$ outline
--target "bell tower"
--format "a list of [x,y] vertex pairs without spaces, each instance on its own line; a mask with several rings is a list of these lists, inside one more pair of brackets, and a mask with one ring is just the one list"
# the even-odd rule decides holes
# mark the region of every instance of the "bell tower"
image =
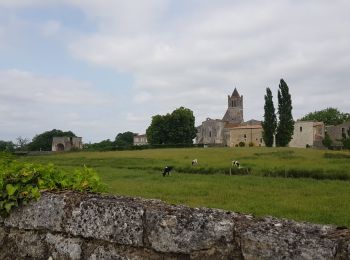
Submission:
[[228,95],[228,107],[226,112],[222,120],[227,122],[230,123],[239,124],[243,122],[243,94],[241,97],[239,94],[236,88],[235,88],[231,96]]

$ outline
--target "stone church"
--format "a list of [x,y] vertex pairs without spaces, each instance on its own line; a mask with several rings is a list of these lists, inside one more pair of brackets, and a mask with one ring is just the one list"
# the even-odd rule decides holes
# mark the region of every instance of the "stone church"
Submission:
[[201,144],[205,144],[227,146],[231,146],[230,139],[230,132],[231,130],[241,126],[258,125],[262,126],[260,121],[252,120],[244,123],[243,114],[243,95],[239,94],[236,88],[235,88],[231,96],[228,95],[228,100],[227,109],[222,119],[213,119],[207,118],[201,125],[197,127],[197,132],[196,143]]

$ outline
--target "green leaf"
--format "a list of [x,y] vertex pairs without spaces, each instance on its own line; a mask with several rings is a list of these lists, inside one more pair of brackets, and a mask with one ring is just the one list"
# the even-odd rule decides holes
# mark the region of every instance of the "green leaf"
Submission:
[[9,196],[11,196],[15,193],[18,188],[18,186],[15,186],[11,184],[7,184],[6,186],[6,190]]

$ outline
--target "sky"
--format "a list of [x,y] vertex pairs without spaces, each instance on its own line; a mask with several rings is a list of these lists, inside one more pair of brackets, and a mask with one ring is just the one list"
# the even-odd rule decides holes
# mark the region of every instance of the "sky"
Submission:
[[184,0],[0,0],[0,140],[15,141],[17,137],[32,139],[35,135],[54,129],[71,130],[85,142],[98,142],[105,139],[113,140],[118,133],[129,131],[144,134],[154,115],[170,113],[175,109],[183,106],[192,110],[198,125],[208,117],[221,119],[227,108],[227,95],[232,94],[235,87],[244,98],[244,120],[263,119],[264,96],[268,86],[272,91],[276,108],[278,87],[281,77],[287,82],[292,97],[293,117],[297,119],[310,112],[336,106],[341,112],[350,112],[350,1],[342,0]]

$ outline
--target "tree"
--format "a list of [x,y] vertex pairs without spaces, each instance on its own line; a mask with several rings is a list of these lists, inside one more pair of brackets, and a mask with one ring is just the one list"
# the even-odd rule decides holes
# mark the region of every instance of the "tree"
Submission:
[[11,141],[6,141],[0,140],[0,152],[13,152],[15,149],[15,144]]
[[347,135],[344,133],[343,132],[342,137],[341,141],[343,145],[343,148],[346,149],[350,149],[350,127],[347,131]]
[[135,134],[129,131],[128,132],[120,133],[119,132],[115,139],[115,144],[118,146],[128,146],[133,145],[133,138]]
[[52,143],[53,137],[65,137],[63,136],[72,137],[76,137],[76,135],[71,131],[64,132],[60,130],[52,129],[54,130],[44,132],[44,133],[37,135],[33,138],[32,142],[28,144],[28,149],[32,151],[37,151],[41,150],[46,151],[51,151],[52,147]]
[[150,144],[192,144],[193,140],[196,135],[195,120],[192,110],[182,107],[180,107],[172,112],[171,114],[153,116],[151,124],[146,131],[147,139]]
[[291,95],[289,94],[289,90],[288,86],[285,81],[281,78],[278,93],[278,110],[279,120],[277,128],[276,139],[276,146],[280,146],[283,147],[287,146],[292,138],[293,133],[294,129],[294,123],[292,115],[292,104]]
[[28,138],[23,138],[20,136],[19,135],[16,139],[17,143],[17,150],[21,150],[22,151],[27,149],[27,147],[29,140]]
[[323,140],[322,139],[322,144],[329,149],[331,148],[333,143],[332,139],[331,139],[329,134],[327,133],[329,132],[325,132],[325,136]]
[[179,108],[175,110],[174,110],[170,116],[169,133],[169,142],[173,144],[192,144],[193,140],[196,136],[197,131],[195,127],[195,118],[192,111],[189,109],[182,107]]
[[305,121],[315,121],[324,122],[325,125],[337,125],[342,123],[346,121],[350,121],[350,114],[348,113],[344,113],[340,112],[337,108],[334,108],[330,107],[319,111],[311,112],[306,115],[300,120]]
[[271,92],[270,88],[266,88],[265,102],[264,109],[264,121],[262,122],[263,132],[263,138],[266,146],[268,147],[272,147],[274,139],[274,136],[276,132],[277,122],[273,100],[272,92]]

